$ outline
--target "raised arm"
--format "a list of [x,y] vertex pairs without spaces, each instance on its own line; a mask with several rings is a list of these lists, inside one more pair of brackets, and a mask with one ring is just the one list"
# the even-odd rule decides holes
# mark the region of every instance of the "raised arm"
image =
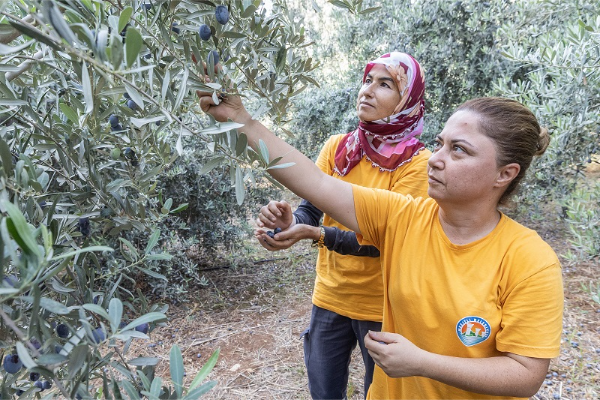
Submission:
[[302,154],[293,147],[277,137],[258,121],[252,119],[238,96],[227,96],[217,106],[212,97],[212,93],[199,92],[201,110],[213,116],[217,121],[224,122],[229,119],[245,125],[239,131],[247,134],[249,146],[258,151],[260,139],[267,145],[271,159],[282,157],[281,163],[295,163],[290,168],[273,169],[267,170],[273,177],[297,195],[311,202],[318,208],[353,231],[360,233],[355,213],[352,189],[350,184],[329,176],[321,171],[311,160]]

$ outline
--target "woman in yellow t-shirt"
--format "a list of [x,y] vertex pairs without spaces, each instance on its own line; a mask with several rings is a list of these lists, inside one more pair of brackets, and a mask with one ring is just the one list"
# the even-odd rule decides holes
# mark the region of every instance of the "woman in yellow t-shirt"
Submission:
[[267,144],[271,158],[282,157],[281,163],[293,162],[293,167],[268,170],[274,178],[380,249],[384,271],[384,305],[383,332],[368,332],[364,342],[377,365],[368,398],[526,398],[535,394],[543,381],[551,359],[559,354],[563,301],[561,272],[557,257],[536,233],[516,223],[498,211],[498,205],[514,192],[534,157],[543,153],[549,142],[549,136],[528,108],[513,100],[502,98],[483,98],[471,100],[460,106],[437,137],[435,151],[428,161],[429,199],[417,199],[383,190],[362,188],[324,174],[315,164],[250,117],[237,96],[230,96],[217,107],[210,93],[199,93],[201,108],[220,121],[230,119],[246,125],[239,130],[247,134],[250,145],[257,147],[260,138]]
[[[381,262],[378,249],[373,246],[362,246],[357,242],[356,234],[316,208],[304,199],[294,214],[286,201],[272,201],[261,209],[257,222],[256,234],[264,248],[271,251],[288,248],[301,239],[312,239],[319,250],[316,266],[316,276],[312,298],[313,305],[309,327],[303,332],[304,356],[310,394],[315,399],[346,399],[350,361],[354,349],[358,344],[365,368],[364,381],[364,396],[371,385],[375,363],[364,344],[364,338],[369,331],[381,331],[384,297]],[[316,162],[321,171],[343,181],[367,187],[383,189],[415,197],[427,197],[427,161],[431,153],[418,139],[423,129],[425,81],[420,65],[412,56],[399,52],[392,52],[383,55],[367,64],[357,98],[358,127],[349,133],[330,137],[324,145]],[[268,236],[266,229],[284,229],[272,238]]]

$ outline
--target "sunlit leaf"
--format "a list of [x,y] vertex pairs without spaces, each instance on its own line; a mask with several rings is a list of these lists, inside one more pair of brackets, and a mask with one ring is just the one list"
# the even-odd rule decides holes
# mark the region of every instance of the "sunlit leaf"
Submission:
[[85,114],[88,114],[92,112],[94,108],[94,103],[93,99],[94,99],[92,87],[92,82],[91,82],[87,64],[84,62],[82,66],[82,84],[84,96],[85,106]]
[[242,204],[245,197],[245,188],[243,178],[243,172],[239,165],[236,168],[235,190],[237,203],[240,205]]

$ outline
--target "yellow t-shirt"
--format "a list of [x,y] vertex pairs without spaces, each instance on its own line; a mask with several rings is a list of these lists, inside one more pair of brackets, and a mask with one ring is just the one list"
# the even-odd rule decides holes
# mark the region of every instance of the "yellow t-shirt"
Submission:
[[[561,268],[556,254],[535,232],[502,215],[499,223],[486,237],[465,245],[456,245],[450,242],[442,229],[438,216],[438,204],[432,199],[414,199],[388,192],[353,186],[356,215],[362,236],[380,248],[385,288],[383,331],[399,333],[419,347],[433,353],[466,358],[479,358],[497,356],[504,352],[538,358],[552,358],[558,356],[562,326],[563,294]],[[390,378],[376,365],[373,382],[367,396],[372,399],[483,399],[500,397],[471,393],[424,377]]]
[[[383,291],[380,258],[343,255],[322,248],[319,252],[316,268],[316,277],[313,294],[313,304],[341,315],[358,320],[381,321],[383,310]],[[431,153],[424,148],[409,162],[401,166],[392,172],[381,171],[364,157],[350,172],[343,177],[333,171],[335,164],[335,152],[344,135],[334,135],[327,140],[322,149],[316,163],[319,168],[326,173],[344,181],[360,185],[388,190],[417,197],[427,195],[427,161]],[[349,229],[325,215],[323,225],[347,230]]]

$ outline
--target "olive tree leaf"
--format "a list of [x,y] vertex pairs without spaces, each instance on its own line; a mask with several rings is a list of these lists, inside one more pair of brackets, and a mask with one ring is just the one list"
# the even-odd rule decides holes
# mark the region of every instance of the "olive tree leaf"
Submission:
[[174,110],[175,109],[179,108],[185,96],[188,92],[188,87],[187,82],[189,74],[189,70],[185,67],[182,79],[180,85],[180,89],[175,103],[173,106]]
[[176,146],[175,147],[179,156],[183,155],[182,137],[182,133],[181,131],[176,142]]
[[36,28],[30,25],[26,25],[16,21],[10,20],[9,19],[9,23],[16,29],[22,33],[36,40],[49,46],[53,49],[57,51],[61,50],[60,46],[51,38],[40,31]]
[[265,142],[261,139],[259,139],[259,148],[260,154],[264,162],[268,164],[269,162],[269,151],[267,146]]
[[107,48],[109,36],[108,37],[109,33],[107,28],[101,28],[97,33],[94,43],[95,43],[95,54],[103,61],[107,59]]
[[133,12],[133,8],[131,7],[125,7],[121,12],[118,23],[118,32],[122,32],[125,27],[129,21],[131,16]]
[[230,130],[239,128],[244,126],[245,125],[241,124],[234,122],[223,122],[221,123],[216,123],[215,125],[211,126],[208,127],[201,130],[200,133],[205,134],[210,134],[212,135],[230,131]]
[[0,137],[0,161],[2,162],[2,166],[7,177],[8,176],[12,176],[12,156],[9,148],[7,143]]
[[116,298],[112,298],[109,303],[109,307],[108,311],[109,319],[111,325],[111,329],[114,333],[116,331],[121,321],[123,313],[123,305],[120,299]]
[[161,121],[167,118],[163,115],[159,115],[159,116],[147,118],[130,118],[130,122],[135,126],[139,128],[150,123],[153,123]]
[[149,399],[154,400],[158,400],[161,392],[162,382],[162,378],[161,378],[157,376],[153,380],[150,388],[150,392],[148,393]]
[[119,68],[123,60],[123,47],[121,37],[118,35],[111,35],[110,40],[110,45],[107,49],[107,55],[111,62],[111,63],[115,69]]
[[[140,270],[146,274],[153,277],[157,279],[160,279],[168,282],[168,279],[163,275],[150,270],[142,267],[138,267],[139,271]],[[165,258],[160,258],[161,255],[148,255],[146,258],[149,260],[161,260]]]
[[110,321],[110,317],[108,313],[105,310],[105,309],[98,305],[94,304],[87,303],[82,305],[82,308],[99,315],[101,316],[108,321]]
[[58,34],[62,38],[69,44],[75,44],[79,46],[80,44],[78,40],[66,22],[63,15],[55,4],[55,2],[50,0],[44,0],[42,6],[43,11],[46,18]]
[[10,217],[6,219],[6,225],[9,232],[13,238],[25,253],[31,255],[38,257],[41,257],[36,241],[23,215],[17,207],[8,201],[3,200],[0,204],[6,211]]
[[7,55],[19,52],[28,47],[33,43],[36,41],[32,40],[15,47],[8,46],[0,43],[0,55]]
[[276,169],[281,169],[290,167],[296,164],[292,162],[288,163],[286,163],[270,166],[266,168],[267,170]]
[[136,60],[142,47],[143,40],[141,35],[137,29],[131,26],[127,29],[125,38],[126,58],[126,64],[127,68],[131,67],[131,66]]
[[[44,297],[40,297],[40,307],[52,313],[60,315],[65,315],[70,314],[71,310],[63,304],[54,300]],[[21,296],[23,300],[33,304],[35,300],[33,296]]]
[[164,320],[166,319],[166,315],[162,313],[158,312],[150,312],[133,320],[122,329],[124,331],[134,328],[142,324],[147,323]]
[[93,99],[93,95],[92,86],[88,69],[87,64],[83,61],[82,70],[82,87],[84,96],[85,106],[85,114],[88,114],[92,112],[94,108]]
[[242,204],[245,197],[245,189],[243,179],[243,172],[240,166],[236,166],[235,183],[235,188],[236,198],[238,205]]
[[170,371],[171,379],[175,387],[177,393],[177,397],[180,398],[182,397],[183,387],[182,388],[183,382],[184,368],[182,355],[179,347],[176,344],[172,346],[170,353]]
[[218,382],[216,381],[210,381],[195,389],[190,391],[189,391],[187,395],[183,398],[186,400],[196,400],[216,386]]
[[137,105],[138,106],[143,109],[144,107],[144,101],[142,96],[136,88],[126,83],[125,84],[125,88],[127,92],[131,98]]
[[139,258],[139,254],[137,250],[133,244],[131,242],[124,238],[120,237],[119,239],[127,248],[129,252],[134,258],[137,261]]
[[[123,380],[121,383],[130,399],[135,400],[142,398],[139,396],[138,391],[131,382],[127,380]],[[130,365],[135,365],[130,362]]]
[[216,156],[218,157],[213,158],[203,165],[199,172],[199,175],[205,175],[216,167],[222,165],[224,161],[224,157],[220,156]]
[[59,105],[60,110],[64,113],[68,120],[69,120],[75,124],[78,124],[78,116],[75,110],[74,110],[69,106],[62,102]]
[[111,252],[115,250],[111,248],[106,246],[90,246],[88,247],[69,252],[61,254],[52,258],[52,262],[53,261],[70,257],[83,253],[88,252],[102,252],[107,251]]
[[248,145],[247,134],[246,136],[243,132],[237,136],[236,148],[235,150],[237,156],[241,156],[246,150]]
[[213,353],[207,362],[203,366],[198,373],[194,378],[189,387],[190,392],[191,391],[200,385],[204,379],[205,379],[215,366],[219,356],[220,349],[216,349]]
[[152,357],[139,357],[128,361],[129,365],[136,366],[138,366],[157,365],[160,360],[160,358]]
[[89,350],[87,345],[79,345],[74,348],[69,355],[68,371],[69,371],[68,375],[69,379],[73,379],[84,365],[87,358],[88,352]]
[[19,341],[19,342],[16,343],[16,349],[20,360],[27,369],[31,369],[37,367],[37,363],[32,359],[23,343]]
[[156,229],[152,234],[148,241],[148,243],[144,251],[145,254],[147,254],[155,247],[158,242],[161,233],[160,229]]

